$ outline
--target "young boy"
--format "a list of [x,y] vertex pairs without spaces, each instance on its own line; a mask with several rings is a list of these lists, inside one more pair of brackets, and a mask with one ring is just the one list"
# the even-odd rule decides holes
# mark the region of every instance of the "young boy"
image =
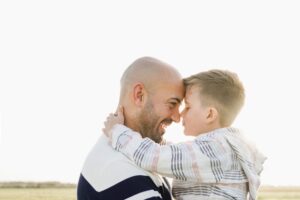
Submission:
[[243,85],[236,74],[229,71],[221,70],[211,70],[193,75],[183,80],[186,87],[185,108],[181,114],[183,121],[184,131],[185,135],[196,136],[195,140],[178,144],[162,145],[158,144],[147,138],[142,138],[139,133],[135,132],[123,125],[124,119],[122,112],[119,111],[118,115],[110,115],[105,123],[104,131],[111,139],[112,147],[125,155],[139,166],[147,170],[155,172],[168,177],[174,178],[172,192],[174,197],[179,200],[194,199],[246,199],[255,200],[260,183],[259,175],[263,168],[263,163],[266,158],[253,146],[247,142],[238,129],[230,127],[243,105],[245,97]]

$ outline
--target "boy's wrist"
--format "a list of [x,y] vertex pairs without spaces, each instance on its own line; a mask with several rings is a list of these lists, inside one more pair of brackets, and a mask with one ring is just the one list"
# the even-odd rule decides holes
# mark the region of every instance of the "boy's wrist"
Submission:
[[111,146],[114,148],[116,148],[117,142],[118,139],[121,134],[128,130],[129,130],[129,128],[122,124],[116,124],[112,127],[110,136],[111,142]]

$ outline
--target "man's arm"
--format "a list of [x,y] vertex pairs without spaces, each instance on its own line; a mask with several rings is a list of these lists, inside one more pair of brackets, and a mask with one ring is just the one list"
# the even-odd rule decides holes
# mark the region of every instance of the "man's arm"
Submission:
[[165,145],[161,146],[148,138],[142,138],[139,133],[135,132],[128,128],[122,125],[115,125],[111,131],[112,147],[121,152],[133,161],[139,166],[149,171],[154,171],[166,176],[180,180],[189,180],[210,183],[220,182],[224,175],[223,167],[228,161],[228,155],[223,148],[221,149],[222,145],[216,145],[216,143],[211,141],[200,141],[194,140],[190,142],[178,143],[180,144]]

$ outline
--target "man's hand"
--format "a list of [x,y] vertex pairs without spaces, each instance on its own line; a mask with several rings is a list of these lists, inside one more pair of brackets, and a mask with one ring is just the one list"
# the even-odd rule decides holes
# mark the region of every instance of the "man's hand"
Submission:
[[111,129],[112,129],[114,125],[119,124],[124,124],[124,119],[123,108],[121,105],[118,109],[117,113],[113,114],[114,113],[110,113],[108,117],[107,117],[105,122],[104,123],[104,128],[102,129],[106,136],[110,138],[111,136]]

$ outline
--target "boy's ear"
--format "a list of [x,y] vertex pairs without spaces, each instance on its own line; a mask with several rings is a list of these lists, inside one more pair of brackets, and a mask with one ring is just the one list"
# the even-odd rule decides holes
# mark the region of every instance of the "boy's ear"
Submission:
[[216,108],[212,107],[208,107],[207,110],[207,114],[206,118],[208,123],[212,123],[216,121],[217,120],[219,116],[218,116],[219,114]]
[[134,103],[138,106],[142,106],[144,102],[145,93],[145,89],[143,84],[142,83],[139,83],[135,84],[135,85],[133,89],[133,97]]

